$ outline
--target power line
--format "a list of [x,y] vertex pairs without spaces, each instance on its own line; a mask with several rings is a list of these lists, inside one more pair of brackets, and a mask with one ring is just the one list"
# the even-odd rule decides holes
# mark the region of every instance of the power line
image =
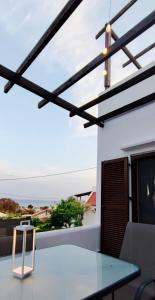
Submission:
[[48,174],[35,176],[23,177],[7,178],[1,178],[0,181],[12,181],[23,180],[34,179],[41,178],[50,177],[63,175],[72,174],[80,172],[84,172],[89,170],[96,169],[96,167],[90,167],[92,168],[82,169],[74,170],[58,173]]
[[112,0],[109,0],[109,17],[108,22],[110,20],[111,16],[111,12]]
[[48,199],[44,197],[41,199],[39,195],[39,197],[35,196],[35,199],[33,196],[29,196],[16,194],[9,193],[3,192],[0,191],[0,195],[6,195],[12,197],[10,196],[21,198],[23,201],[23,199],[30,200],[34,200],[35,201],[37,200],[50,201],[52,202],[55,201],[50,198],[48,198]]

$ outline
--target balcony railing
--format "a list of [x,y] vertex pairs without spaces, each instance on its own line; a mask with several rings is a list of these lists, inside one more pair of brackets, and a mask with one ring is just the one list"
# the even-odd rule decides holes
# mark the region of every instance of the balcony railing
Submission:
[[100,249],[100,227],[99,223],[94,225],[84,226],[65,229],[42,232],[36,234],[36,248],[39,249],[51,247],[66,244],[71,244],[83,247],[84,248],[98,252]]

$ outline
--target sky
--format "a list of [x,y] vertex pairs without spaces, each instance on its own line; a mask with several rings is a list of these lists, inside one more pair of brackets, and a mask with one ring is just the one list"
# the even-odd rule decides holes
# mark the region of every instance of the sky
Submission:
[[[4,94],[3,90],[6,80],[0,78],[0,101],[1,105],[0,118],[0,197],[6,196],[18,199],[56,199],[65,198],[74,194],[91,190],[96,184],[96,169],[65,175],[17,181],[5,181],[1,179],[8,178],[13,179],[17,177],[37,176],[47,174],[53,174],[96,167],[97,153],[97,130],[96,125],[84,130],[83,125],[86,121],[78,117],[70,118],[68,112],[50,103],[38,111],[37,104],[42,99],[15,85],[8,94]],[[129,1],[125,0],[84,0],[81,4],[25,73],[24,76],[45,88],[52,91],[100,53],[104,47],[104,35],[95,41],[95,35],[111,17],[115,15]],[[1,42],[0,53],[0,63],[15,71],[66,3],[66,0],[59,0],[55,1],[49,0],[0,0],[0,38]],[[92,99],[104,90],[103,64],[61,95],[61,97],[78,106]],[[132,8],[112,26],[119,37],[124,34],[146,16],[155,9],[155,0],[138,0]],[[123,69],[121,64],[128,59],[120,50],[112,59],[112,84],[117,82],[135,72],[136,68],[132,64]],[[153,27],[127,46],[135,54],[154,42],[155,28]],[[143,66],[149,64],[155,56],[155,50],[151,51],[138,60]],[[88,110],[97,116],[97,108]]]

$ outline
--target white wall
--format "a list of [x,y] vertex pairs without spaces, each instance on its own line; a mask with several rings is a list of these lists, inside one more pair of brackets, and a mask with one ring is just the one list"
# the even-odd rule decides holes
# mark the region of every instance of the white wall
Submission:
[[65,229],[42,232],[36,234],[36,248],[39,249],[51,247],[61,245],[67,244],[71,244],[75,245],[91,250],[98,252],[100,248],[100,226],[96,224],[97,225],[85,226],[77,227]]
[[83,222],[82,220],[83,226],[84,226],[96,224],[96,210],[93,208],[89,210],[84,213]]
[[[101,162],[107,160],[123,157],[129,157],[129,159],[131,154],[147,152],[155,150],[155,101],[147,105],[139,108],[132,111],[111,119],[105,122],[104,128],[98,128],[98,139],[97,174],[97,220],[100,221],[100,208],[101,186]],[[113,110],[154,92],[155,92],[155,74],[153,76],[130,88],[123,92],[122,92],[115,96],[110,98],[99,105],[99,116],[100,116]],[[121,83],[133,77],[139,73],[150,67],[151,65],[155,65],[155,61],[152,64],[137,72],[133,75],[125,79]],[[120,84],[120,83],[114,86],[116,86]]]

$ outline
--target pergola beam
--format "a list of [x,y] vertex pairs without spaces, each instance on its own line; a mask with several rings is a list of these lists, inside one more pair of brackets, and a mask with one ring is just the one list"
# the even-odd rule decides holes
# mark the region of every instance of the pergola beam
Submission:
[[[113,111],[106,114],[98,118],[99,121],[103,121],[102,122],[112,118],[128,112],[132,110],[147,104],[155,100],[155,93],[153,93],[151,94],[146,96],[133,102],[126,105]],[[93,125],[94,124],[88,123],[87,123],[83,125],[86,128]]]
[[[134,59],[138,59],[139,58],[148,52],[155,47],[155,42],[153,43],[144,49],[136,55],[135,54]],[[132,62],[130,58],[129,60],[122,65],[123,67],[123,68],[130,64]]]
[[[138,68],[136,69],[141,69],[141,64],[140,66],[139,62],[136,61],[136,59],[131,53],[128,49],[127,47],[122,47],[122,51],[127,55],[130,60],[130,62],[131,62]],[[112,37],[114,40],[115,41],[119,40],[119,38],[115,32],[114,31],[113,29],[112,32]]]
[[[21,64],[17,70],[16,73],[17,73],[16,76],[19,77],[24,73],[37,57],[49,42],[59,30],[83,0],[69,0],[67,3],[55,19],[43,35],[32,50]],[[14,83],[10,81],[5,85],[4,90],[5,94],[6,93],[13,87]]]
[[[50,99],[53,98],[53,94],[38,85],[23,77],[22,76],[18,77],[17,78],[16,73],[7,68],[2,65],[0,65],[0,76],[10,81],[31,92],[36,95],[41,96],[39,97],[44,97],[50,101],[54,102],[53,103],[70,112],[72,111],[73,112],[77,110],[77,107],[63,99],[59,97],[57,97],[53,100]],[[96,125],[103,127],[103,125],[102,123],[97,121],[97,120],[98,119],[91,115],[86,112],[82,112],[82,113],[77,114],[81,117],[90,121],[92,121],[96,123]]]
[[[134,4],[139,0],[132,0],[120,10],[108,23],[111,25],[119,19],[133,4]],[[96,40],[97,39],[104,33],[106,29],[106,24],[99,32],[96,36]]]
[[[82,111],[95,105],[100,103],[108,99],[133,86],[154,75],[155,75],[155,66],[153,66],[148,69],[142,72],[136,76],[130,79],[115,87],[101,95],[97,98],[86,104],[81,107],[82,110]],[[82,107],[83,107],[85,108],[82,109]],[[93,123],[90,124],[93,125]]]
[[[115,53],[119,50],[123,48],[123,47],[134,39],[149,28],[150,26],[154,25],[155,21],[155,11],[154,11],[144,19],[134,27],[130,30],[112,45],[107,55],[108,58],[110,54],[111,55]],[[101,102],[99,100],[100,98],[100,97],[87,103],[78,108],[78,112],[81,111],[88,109],[97,104]],[[71,117],[75,115],[71,113],[70,115]]]
[[[64,83],[58,87],[54,92],[53,90],[53,94],[55,94],[55,97],[60,94],[66,90],[97,67],[107,59],[113,55],[137,37],[153,25],[154,25],[155,21],[155,11],[154,11],[146,17],[135,26],[131,29],[118,40],[114,43],[112,45],[108,50],[108,51],[107,55],[103,55],[103,53],[100,54],[83,68],[75,74],[69,79]],[[49,101],[45,99],[42,99],[38,104],[38,108],[41,108],[46,105]],[[83,106],[78,109],[83,110]]]

